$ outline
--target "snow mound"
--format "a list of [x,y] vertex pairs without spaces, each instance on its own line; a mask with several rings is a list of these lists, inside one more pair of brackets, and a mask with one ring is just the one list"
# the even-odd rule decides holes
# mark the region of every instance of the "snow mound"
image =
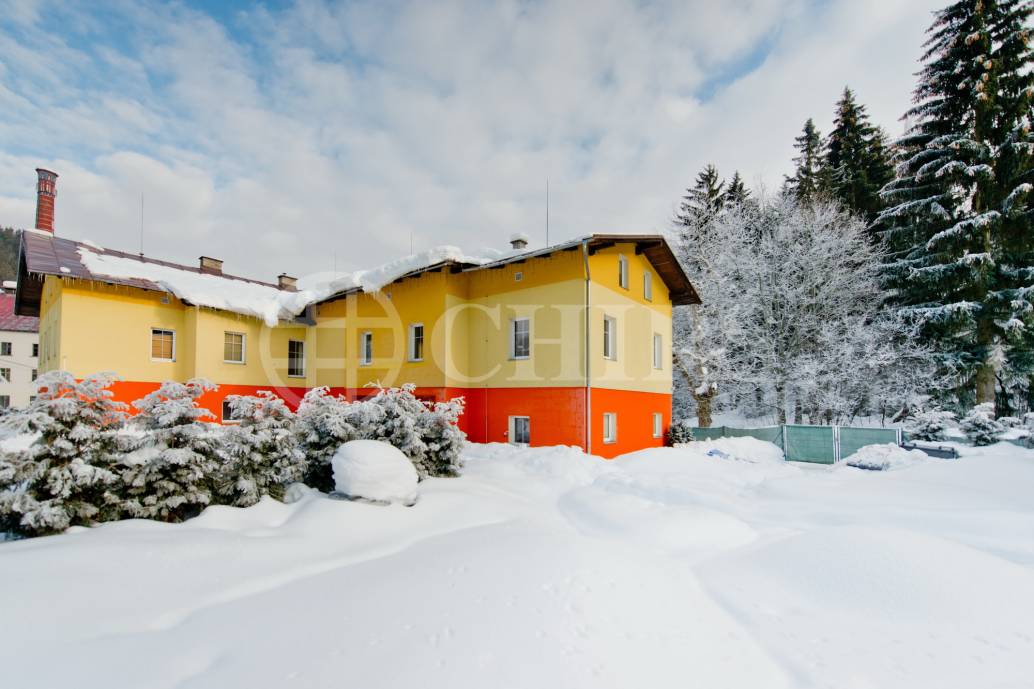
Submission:
[[864,446],[844,460],[846,464],[852,467],[869,470],[886,470],[903,468],[926,460],[926,454],[918,450],[906,450],[893,443],[881,444]]
[[354,440],[342,444],[331,459],[336,490],[351,498],[360,498],[382,502],[397,502],[408,505],[416,503],[418,475],[411,461],[398,449],[386,442],[374,440]]
[[785,463],[784,453],[779,447],[772,443],[751,437],[727,437],[710,440],[693,441],[684,446],[689,449],[703,452],[709,456],[721,459],[728,459],[753,463]]

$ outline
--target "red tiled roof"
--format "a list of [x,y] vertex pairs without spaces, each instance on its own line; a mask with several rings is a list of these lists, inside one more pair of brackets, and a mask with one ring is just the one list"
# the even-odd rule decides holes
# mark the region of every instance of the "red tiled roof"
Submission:
[[15,295],[10,293],[0,293],[0,331],[34,332],[38,332],[39,328],[39,319],[35,317],[19,316],[14,314],[15,299]]

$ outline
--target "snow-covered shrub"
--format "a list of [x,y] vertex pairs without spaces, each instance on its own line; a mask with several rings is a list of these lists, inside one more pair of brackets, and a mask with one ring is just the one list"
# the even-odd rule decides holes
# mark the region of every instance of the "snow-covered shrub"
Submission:
[[464,410],[465,400],[461,397],[444,402],[437,402],[418,417],[418,432],[426,447],[422,463],[415,466],[422,476],[430,476],[449,477],[458,476],[462,467],[461,454],[466,441],[465,434],[458,428],[458,421]]
[[936,409],[927,411],[916,411],[906,419],[904,429],[912,439],[924,441],[942,441],[946,439],[946,431],[953,426],[956,419],[954,412]]
[[85,525],[119,518],[121,511],[121,479],[118,465],[125,438],[118,433],[125,423],[125,405],[114,401],[109,387],[116,379],[111,373],[94,374],[79,382],[68,372],[54,370],[37,379],[37,396],[26,409],[4,417],[5,424],[22,433],[39,433],[38,438],[24,451],[0,455],[0,527],[30,536],[58,532],[72,525]]
[[271,391],[259,391],[256,396],[228,396],[227,400],[238,425],[224,428],[221,452],[224,460],[219,469],[216,488],[220,498],[234,505],[244,507],[254,504],[264,495],[282,498],[285,485],[301,480],[305,472],[305,455],[299,447],[293,427],[295,416],[282,399]]
[[456,424],[463,411],[464,405],[462,398],[430,405],[418,399],[414,393],[415,385],[406,384],[398,388],[381,388],[376,395],[368,400],[368,404],[380,410],[380,414],[372,414],[372,426],[364,426],[360,437],[386,441],[402,451],[414,464],[421,479],[433,476],[457,476],[461,465],[460,456],[465,437]]
[[959,425],[969,440],[978,446],[994,444],[1004,431],[1004,427],[995,419],[993,403],[984,403],[976,406],[960,421]]
[[212,488],[218,465],[219,428],[201,420],[213,416],[209,411],[198,406],[197,401],[201,395],[217,387],[205,379],[192,379],[186,383],[166,382],[158,389],[132,404],[140,412],[134,419],[135,424],[145,431],[137,449],[123,458],[127,497],[126,508],[131,516],[177,521],[194,516],[212,501]]
[[681,419],[683,420],[673,421],[670,425],[666,437],[666,445],[671,446],[684,443],[692,442],[694,438],[692,427],[689,419]]
[[295,433],[298,445],[305,457],[306,469],[302,480],[307,485],[325,492],[330,492],[334,486],[331,464],[331,459],[336,450],[344,443],[359,438],[362,426],[368,422],[366,418],[369,410],[355,406],[342,397],[330,395],[327,387],[317,387],[307,392],[299,406],[296,416]]
[[373,440],[355,440],[343,444],[335,453],[332,459],[333,473],[336,491],[350,498],[359,498],[381,502],[398,502],[409,506],[416,502],[418,478],[417,470],[408,457],[388,442]]
[[997,418],[998,422],[1002,424],[1006,428],[1019,428],[1023,427],[1024,423],[1019,417],[1011,416],[1006,416]]

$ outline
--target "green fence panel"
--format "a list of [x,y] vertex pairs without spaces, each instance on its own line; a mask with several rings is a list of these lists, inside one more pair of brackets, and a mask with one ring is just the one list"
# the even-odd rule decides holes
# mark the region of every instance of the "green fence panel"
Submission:
[[784,452],[787,460],[828,464],[834,464],[836,457],[835,439],[833,427],[793,425],[785,425],[785,443]]
[[718,427],[709,427],[705,428],[695,427],[692,429],[694,438],[696,440],[713,440],[719,438],[725,437],[725,427],[720,426]]
[[781,426],[773,426],[771,427],[766,427],[746,429],[738,429],[726,427],[726,437],[751,437],[777,445],[781,449],[783,449],[783,434]]
[[896,429],[878,428],[840,427],[840,460],[846,459],[863,446],[877,444],[898,443],[898,433]]

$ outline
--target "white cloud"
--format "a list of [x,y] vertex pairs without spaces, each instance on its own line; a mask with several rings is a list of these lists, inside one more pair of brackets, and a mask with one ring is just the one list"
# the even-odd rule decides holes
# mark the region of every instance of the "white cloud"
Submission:
[[408,251],[411,232],[418,249],[441,243],[502,246],[514,230],[542,241],[544,181],[550,178],[552,239],[594,231],[661,230],[684,188],[706,162],[774,186],[788,169],[793,138],[809,115],[826,129],[839,91],[850,83],[878,121],[897,133],[896,118],[907,108],[924,30],[939,0],[870,3],[759,0],[638,3],[626,2],[354,3],[341,6],[303,0],[282,11],[263,8],[235,15],[230,26],[183,7],[121,5],[108,9],[133,28],[127,49],[120,24],[105,29],[87,9],[65,9],[66,21],[43,21],[30,2],[18,9],[19,22],[0,23],[0,94],[7,110],[0,122],[0,140],[18,143],[0,155],[0,224],[31,225],[35,165],[50,165],[59,172],[58,233],[134,250],[138,244],[140,193],[145,197],[146,252],[191,263],[200,252],[225,257],[228,270],[269,278],[282,270],[295,274],[330,268],[335,253],[343,269],[375,264]]

